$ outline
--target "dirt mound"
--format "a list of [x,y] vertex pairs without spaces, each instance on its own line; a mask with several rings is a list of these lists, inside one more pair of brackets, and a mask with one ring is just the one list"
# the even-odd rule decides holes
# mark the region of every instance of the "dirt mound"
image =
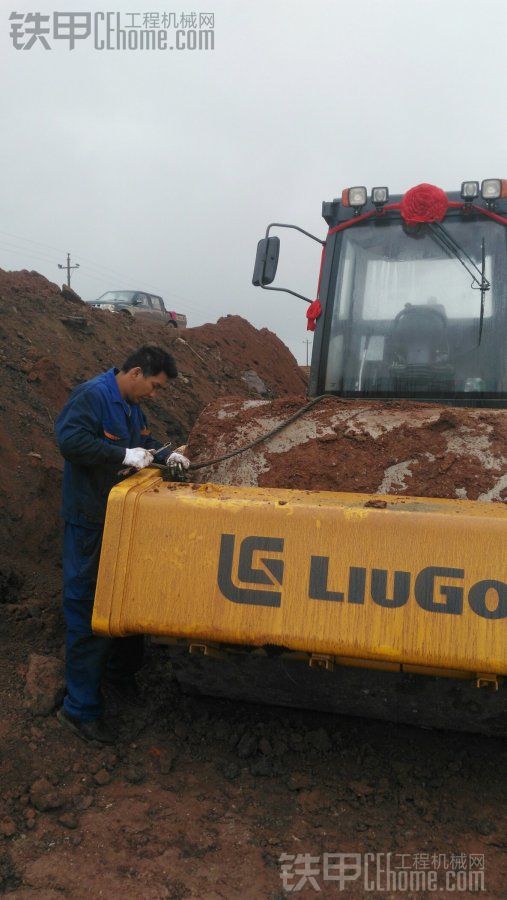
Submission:
[[204,406],[218,397],[233,394],[246,398],[304,395],[306,383],[293,356],[276,335],[266,329],[258,330],[239,316],[228,316],[213,324],[181,330],[89,307],[74,292],[60,288],[35,272],[0,272],[0,363],[2,370],[0,405],[3,421],[0,440],[3,462],[0,472],[0,501],[3,511],[0,527],[0,585],[7,584],[6,594],[22,579],[28,592],[54,573],[59,554],[59,497],[62,462],[54,440],[54,421],[73,386],[114,365],[121,365],[128,354],[143,343],[159,344],[174,355],[180,376],[163,395],[146,405],[154,435],[172,440],[175,446],[185,441],[192,425]]

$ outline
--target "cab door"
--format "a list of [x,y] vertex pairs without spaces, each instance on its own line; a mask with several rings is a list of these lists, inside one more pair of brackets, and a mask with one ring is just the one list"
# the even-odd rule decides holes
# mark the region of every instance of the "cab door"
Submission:
[[160,322],[165,322],[167,318],[167,314],[162,300],[160,297],[154,295],[150,295],[151,304],[153,312],[153,316],[157,318]]
[[147,318],[151,321],[152,315],[152,308],[149,295],[142,292],[137,292],[134,298],[133,313],[134,311],[135,316],[143,320]]

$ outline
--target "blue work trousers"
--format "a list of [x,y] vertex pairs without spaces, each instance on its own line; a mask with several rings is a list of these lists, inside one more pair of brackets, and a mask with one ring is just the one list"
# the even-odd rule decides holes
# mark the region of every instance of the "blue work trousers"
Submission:
[[101,683],[104,675],[115,682],[132,675],[141,667],[143,660],[143,636],[139,635],[123,638],[109,638],[93,634],[91,624],[94,598],[103,532],[101,528],[86,528],[66,522],[64,536],[63,570],[64,580],[64,614],[67,628],[66,637],[66,695],[64,699],[64,709],[71,715],[82,720],[95,719],[103,714],[103,700],[101,692]]

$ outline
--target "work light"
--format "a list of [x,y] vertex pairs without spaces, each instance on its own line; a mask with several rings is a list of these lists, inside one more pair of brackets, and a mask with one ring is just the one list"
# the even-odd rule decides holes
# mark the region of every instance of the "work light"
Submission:
[[352,207],[357,213],[361,207],[365,205],[367,201],[367,189],[363,186],[354,186],[343,191],[342,196],[342,205],[346,207]]
[[465,201],[470,202],[478,197],[479,193],[479,181],[466,181],[461,184],[461,198]]
[[371,193],[371,200],[373,204],[377,207],[381,207],[386,204],[389,198],[389,191],[387,187],[373,187]]
[[502,181],[499,179],[482,180],[481,191],[482,199],[489,201],[493,201],[501,197],[502,191]]

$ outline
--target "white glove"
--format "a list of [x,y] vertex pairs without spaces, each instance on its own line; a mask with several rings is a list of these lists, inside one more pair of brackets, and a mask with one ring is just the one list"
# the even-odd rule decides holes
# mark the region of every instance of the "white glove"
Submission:
[[178,452],[172,452],[166,460],[166,465],[178,465],[187,470],[190,465],[190,461],[187,457],[182,454]]
[[135,468],[139,470],[150,465],[153,462],[154,456],[150,451],[142,448],[136,448],[132,449],[127,449],[125,455],[123,462],[127,466]]

